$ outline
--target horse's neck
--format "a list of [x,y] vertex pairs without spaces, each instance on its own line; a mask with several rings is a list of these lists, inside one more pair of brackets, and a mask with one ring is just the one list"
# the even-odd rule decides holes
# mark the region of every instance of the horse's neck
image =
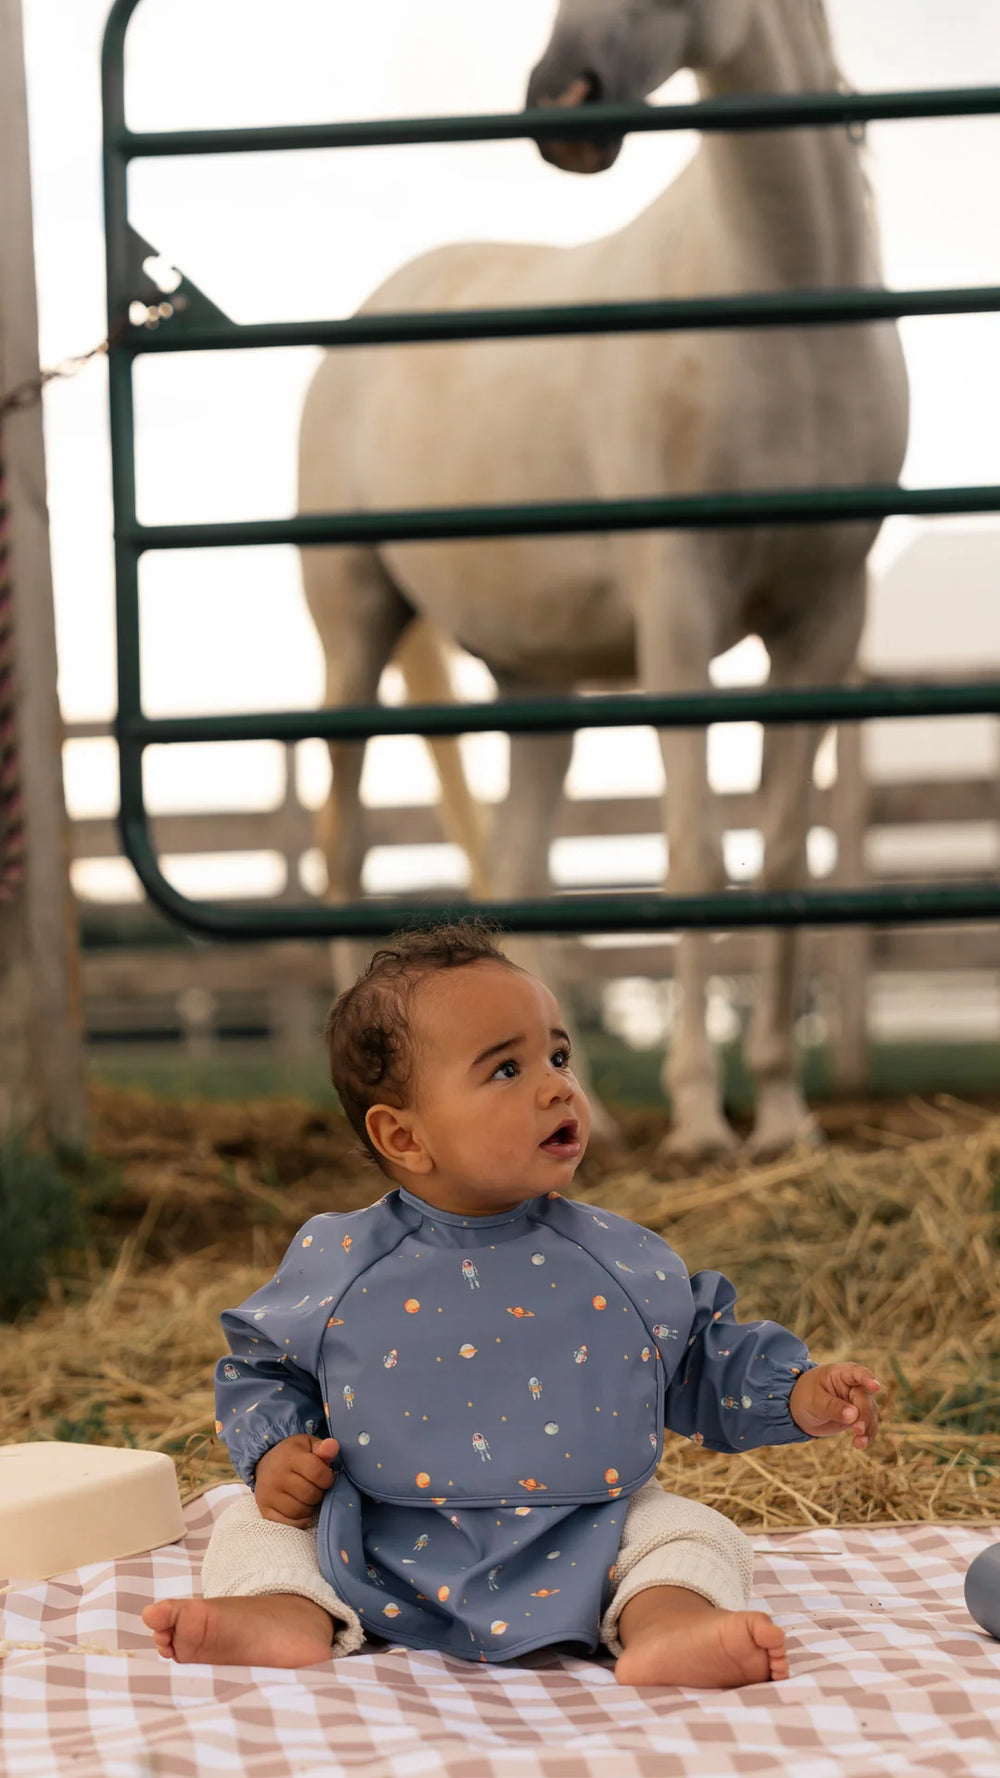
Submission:
[[[743,237],[752,232],[766,280],[787,285],[846,285],[876,281],[880,273],[870,199],[858,148],[841,125],[822,129],[705,135],[701,149],[714,200]],[[699,87],[706,98],[735,94],[835,90],[841,82],[819,0],[747,0],[753,7],[753,20],[741,51],[727,66],[699,73]]]

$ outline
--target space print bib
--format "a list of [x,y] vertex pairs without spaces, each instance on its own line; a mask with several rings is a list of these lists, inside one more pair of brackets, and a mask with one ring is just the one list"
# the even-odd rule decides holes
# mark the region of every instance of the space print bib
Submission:
[[662,1445],[664,1368],[660,1347],[677,1341],[679,1330],[656,1324],[654,1306],[673,1255],[664,1243],[635,1226],[556,1197],[536,1200],[495,1218],[469,1219],[441,1212],[400,1190],[399,1200],[422,1214],[385,1255],[361,1269],[331,1307],[318,1357],[329,1428],[340,1443],[340,1463],[352,1483],[372,1499],[402,1505],[514,1506],[535,1500],[549,1505],[605,1501],[631,1492],[654,1473]]

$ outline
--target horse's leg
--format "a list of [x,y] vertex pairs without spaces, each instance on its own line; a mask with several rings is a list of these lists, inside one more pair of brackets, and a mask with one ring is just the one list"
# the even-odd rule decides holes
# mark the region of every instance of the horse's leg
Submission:
[[[630,542],[625,557],[635,606],[639,679],[645,692],[666,694],[707,689],[710,662],[715,652],[718,617],[711,545],[673,533]],[[718,1058],[705,1023],[707,982],[712,971],[710,936],[697,930],[682,933],[677,947],[675,978],[681,992],[662,1083],[672,1102],[673,1128],[661,1147],[664,1154],[691,1163],[732,1149],[737,1141],[722,1111]],[[665,823],[669,848],[669,894],[696,895],[719,890],[724,883],[719,815],[708,781],[706,735],[704,729],[669,729],[658,732],[666,779]]]
[[[381,674],[412,613],[372,550],[346,548],[316,548],[301,551],[303,583],[306,599],[324,651],[326,669],[324,707],[375,702]],[[365,743],[329,742],[332,778],[329,798],[318,816],[317,829],[327,868],[327,898],[332,904],[360,900],[362,869],[366,845],[360,789]],[[333,973],[338,989],[350,985],[365,966],[372,948],[362,940],[338,940],[332,946]]]
[[[761,934],[759,981],[746,1048],[747,1063],[757,1083],[756,1122],[748,1144],[752,1153],[763,1157],[820,1137],[799,1087],[794,1028],[797,975],[798,933],[794,927],[768,929]],[[797,887],[807,880],[806,852],[813,765],[824,727],[783,725],[766,730],[761,792],[764,857],[762,888],[778,890]],[[855,659],[864,617],[866,581],[863,569],[844,581],[811,590],[810,602],[799,623],[766,640],[771,662],[769,684],[776,686],[838,685],[847,675]]]
[[[550,895],[549,848],[575,739],[571,731],[540,735],[515,734],[510,737],[509,791],[506,802],[498,809],[492,835],[492,879],[498,900],[532,898]],[[506,938],[504,948],[511,959],[549,986],[560,1002],[573,1055],[572,1067],[592,1107],[592,1135],[613,1147],[618,1135],[617,1125],[600,1102],[594,1098],[586,1055],[568,1008],[556,942],[541,934]],[[538,690],[510,677],[497,675],[500,697],[538,696]]]
[[[487,819],[482,805],[474,798],[467,781],[458,738],[427,740],[440,785],[440,818],[446,837],[463,850],[469,861],[471,891],[475,898],[486,901],[493,896],[487,861]],[[418,617],[409,625],[395,651],[394,662],[403,675],[408,703],[447,704],[457,701],[449,669],[446,642],[427,620]]]

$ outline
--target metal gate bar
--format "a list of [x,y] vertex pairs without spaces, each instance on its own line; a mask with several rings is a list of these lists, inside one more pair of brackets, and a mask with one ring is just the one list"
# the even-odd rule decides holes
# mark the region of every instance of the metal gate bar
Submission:
[[[898,317],[1000,311],[1000,289],[803,291],[679,301],[364,317],[334,321],[236,325],[187,280],[168,302],[141,267],[154,250],[129,228],[126,165],[139,157],[595,135],[682,129],[749,131],[1000,113],[1000,87],[907,93],[750,96],[663,107],[617,105],[499,115],[212,131],[130,132],[124,119],[124,37],[139,0],[115,0],[106,29],[102,62],[112,456],[116,561],[122,845],[152,901],[192,930],[218,938],[376,936],[405,920],[429,921],[455,914],[455,905],[369,901],[351,906],[252,908],[191,901],[165,880],[149,832],[142,785],[142,752],[147,745],[225,739],[360,739],[382,733],[437,735],[500,729],[520,732],[648,723],[663,727],[734,721],[854,721],[873,716],[1000,713],[1000,684],[736,691],[665,699],[639,696],[549,699],[468,706],[358,709],[151,720],[142,715],[139,652],[138,559],[148,549],[392,541],[847,521],[889,516],[1000,511],[1000,488],[829,487],[636,500],[354,514],[307,514],[291,519],[219,524],[141,526],[136,520],[132,364],[137,354],[275,346],[380,344],[555,335],[861,323]],[[798,924],[914,923],[993,918],[1000,914],[1000,885],[763,892],[736,890],[700,898],[648,894],[572,895],[477,907],[512,931],[603,932]],[[132,303],[143,303],[145,322],[129,323]]]
[[853,289],[763,293],[746,296],[502,309],[358,315],[348,319],[238,324],[190,323],[182,309],[148,334],[137,349],[146,354],[282,347],[335,347],[452,342],[530,337],[728,329],[740,326],[759,328],[811,325],[840,325],[891,319],[992,312],[1000,308],[1000,286],[960,289],[928,289],[903,292]]

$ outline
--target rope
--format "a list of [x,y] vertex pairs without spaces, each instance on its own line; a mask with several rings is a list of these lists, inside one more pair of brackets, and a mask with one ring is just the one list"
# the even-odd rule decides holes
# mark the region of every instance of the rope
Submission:
[[23,878],[25,845],[19,757],[17,743],[15,708],[13,612],[13,591],[10,567],[9,528],[4,462],[0,447],[0,902],[12,900]]

